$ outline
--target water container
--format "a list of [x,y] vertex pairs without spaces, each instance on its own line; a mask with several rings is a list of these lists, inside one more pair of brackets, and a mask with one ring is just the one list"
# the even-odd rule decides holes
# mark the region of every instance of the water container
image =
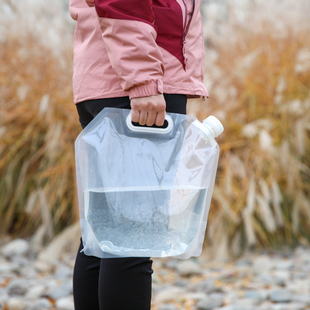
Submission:
[[194,116],[166,113],[166,128],[141,127],[133,126],[129,109],[104,108],[96,117],[79,135],[75,144],[78,194],[84,254],[103,258],[114,257],[164,257],[171,256],[181,258],[201,255],[210,203],[213,190],[219,155],[219,147],[214,138],[223,131],[223,125],[212,115],[201,124]]

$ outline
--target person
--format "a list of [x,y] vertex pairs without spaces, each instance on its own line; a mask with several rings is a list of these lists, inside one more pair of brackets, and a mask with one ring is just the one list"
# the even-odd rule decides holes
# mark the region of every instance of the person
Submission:
[[[154,125],[161,126],[164,121],[166,112],[186,114],[187,97],[209,97],[203,82],[204,64],[204,42],[199,0],[70,0],[69,8],[71,17],[77,22],[74,37],[73,85],[74,101],[76,105],[81,125],[84,129],[104,107],[132,109],[132,121],[144,125],[150,126]],[[151,290],[152,262],[150,258],[131,257],[127,258],[103,258],[88,256],[83,253],[83,241],[81,241],[74,268],[73,287],[75,310],[149,310],[151,306]]]

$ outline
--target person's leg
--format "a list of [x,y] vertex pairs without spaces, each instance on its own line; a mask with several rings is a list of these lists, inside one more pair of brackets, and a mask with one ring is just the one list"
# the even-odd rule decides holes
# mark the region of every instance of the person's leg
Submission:
[[186,95],[176,94],[164,94],[165,99],[166,103],[166,112],[182,114],[186,114],[186,111],[187,99]]
[[[81,306],[75,310],[98,309],[98,308],[86,307],[88,300],[91,296],[95,298],[96,293],[92,290],[83,292],[81,283],[88,283],[88,281],[98,282],[99,277],[99,301],[101,310],[149,310],[151,302],[151,287],[152,261],[148,258],[121,258],[101,259],[100,272],[97,268],[85,268],[83,264],[89,262],[90,266],[94,266],[94,261],[100,260],[90,256],[86,257],[84,253],[78,254],[74,274],[74,299],[76,304],[81,302]],[[105,107],[130,108],[130,101],[128,97],[123,97],[119,98],[91,100],[77,104],[77,108],[80,116],[80,121],[83,128]],[[186,114],[186,104],[187,100],[185,95],[165,95],[166,105],[166,111],[174,113]],[[96,284],[89,284],[89,287],[94,287]],[[91,272],[89,278],[87,272]],[[82,298],[85,302],[83,305]]]
[[74,268],[73,279],[73,293],[75,310],[99,310],[98,287],[99,272],[100,268],[100,263],[101,259],[96,257],[86,255],[81,251],[83,247],[82,242],[81,243],[77,255]]
[[[99,304],[98,291],[99,283],[100,263],[101,259],[97,257],[85,255],[81,250],[83,249],[83,244],[81,243],[77,255],[74,268],[73,279],[73,293],[75,310],[100,310]],[[125,96],[120,98],[106,99],[91,100],[80,103],[76,105],[78,110],[79,118],[82,128],[86,127],[103,108],[113,106],[121,108],[130,108],[130,102]]]
[[109,107],[119,108],[130,109],[130,102],[129,97],[116,97],[118,98],[113,98],[97,99],[89,100],[79,103],[76,105],[79,116],[79,120],[83,128],[84,128],[94,119],[96,115],[100,113],[104,108]]
[[152,280],[151,276],[153,272],[152,267],[152,261],[148,258],[131,257],[127,258],[120,258],[102,259],[101,261],[99,281],[99,302],[101,310],[149,310],[151,306],[151,288]]

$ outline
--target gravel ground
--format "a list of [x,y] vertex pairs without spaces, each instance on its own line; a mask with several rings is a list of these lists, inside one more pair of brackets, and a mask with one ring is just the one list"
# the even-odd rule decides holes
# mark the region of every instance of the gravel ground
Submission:
[[[249,253],[239,259],[226,262],[220,262],[210,261],[205,254],[196,259],[180,260],[170,258],[154,258],[153,292],[152,310],[175,310],[179,309],[210,310],[310,310],[310,249],[300,247],[291,252],[283,254],[277,253],[271,254]],[[37,310],[44,309],[73,310],[72,291],[72,271],[75,257],[73,253],[66,253],[57,259],[48,259],[41,255],[35,255],[31,250],[30,244],[25,240],[17,239],[3,245],[0,249],[0,309],[13,310]]]

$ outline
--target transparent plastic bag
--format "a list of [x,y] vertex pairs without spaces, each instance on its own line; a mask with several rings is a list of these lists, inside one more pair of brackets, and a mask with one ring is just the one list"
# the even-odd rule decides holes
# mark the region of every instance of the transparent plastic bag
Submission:
[[105,108],[96,117],[79,135],[75,144],[78,194],[84,254],[100,257],[161,257],[172,256],[180,258],[187,258],[201,254],[211,199],[213,190],[219,155],[219,148],[214,139],[223,129],[219,121],[211,116],[202,124],[193,116],[167,113],[168,126],[164,128],[141,127],[133,126],[130,119],[130,110],[125,109]]

